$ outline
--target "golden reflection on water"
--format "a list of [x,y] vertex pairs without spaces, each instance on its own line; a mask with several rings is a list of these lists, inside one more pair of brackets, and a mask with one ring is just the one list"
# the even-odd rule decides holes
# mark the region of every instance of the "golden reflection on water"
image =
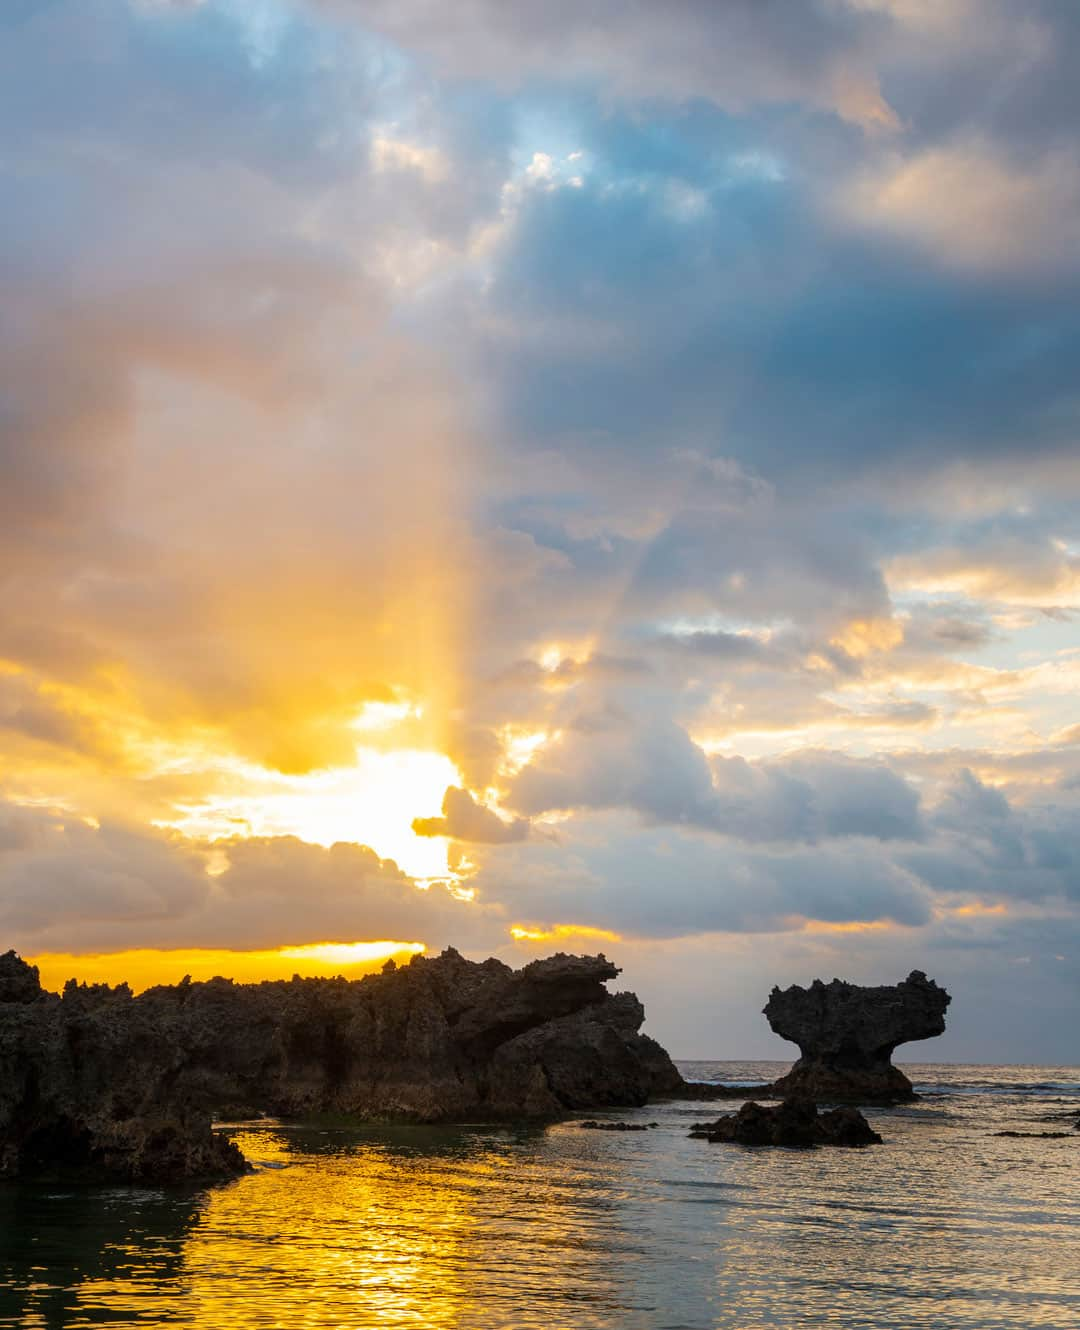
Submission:
[[[334,1149],[332,1132],[326,1152],[281,1168],[291,1151],[286,1137],[262,1132],[237,1134],[237,1143],[260,1170],[231,1186],[210,1193],[184,1254],[189,1312],[196,1326],[226,1328],[279,1324],[290,1328],[334,1323],[430,1327],[434,1330],[460,1326],[469,1294],[469,1265],[477,1256],[477,1222],[469,1208],[467,1191],[446,1184],[445,1168],[429,1155],[389,1155],[384,1149]],[[319,1290],[319,1306],[312,1306],[312,1289]]]
[[1004,1139],[997,1129],[1029,1130],[1080,1101],[1080,1076],[1068,1102],[1050,1092],[994,1098],[958,1095],[874,1116],[887,1144],[863,1152],[746,1151],[686,1139],[690,1121],[717,1112],[713,1105],[654,1105],[636,1115],[661,1125],[641,1133],[592,1133],[563,1124],[547,1128],[343,1128],[338,1124],[249,1124],[229,1128],[257,1171],[231,1184],[199,1192],[0,1187],[0,1330],[85,1330],[90,1326],[182,1327],[186,1330],[335,1330],[349,1328],[464,1330],[805,1330],[1074,1330],[1080,1323],[1080,1294],[1070,1257],[1080,1231],[1075,1165],[1080,1140]]

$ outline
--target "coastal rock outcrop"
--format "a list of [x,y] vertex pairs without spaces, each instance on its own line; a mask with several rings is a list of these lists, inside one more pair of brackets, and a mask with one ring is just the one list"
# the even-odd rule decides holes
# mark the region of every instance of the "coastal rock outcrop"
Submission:
[[862,987],[835,979],[827,985],[816,979],[809,987],[774,988],[763,1011],[775,1033],[799,1045],[801,1056],[789,1073],[774,1083],[773,1092],[781,1096],[793,1095],[812,1100],[874,1102],[911,1100],[916,1097],[909,1079],[891,1063],[892,1052],[902,1043],[932,1038],[943,1033],[950,995],[920,971],[913,971],[906,980],[892,986]]
[[36,973],[11,953],[1,959],[0,1018],[0,1176],[72,1176],[152,1180],[230,1176],[245,1165],[227,1138],[211,1130],[211,1115],[343,1113],[367,1119],[424,1121],[553,1117],[572,1109],[642,1105],[653,1095],[675,1092],[682,1080],[663,1048],[639,1032],[644,1010],[632,994],[609,994],[605,984],[620,972],[607,958],[556,955],[515,970],[495,959],[474,964],[452,950],[356,980],[314,978],[240,985],[226,979],[151,988],[136,998],[126,986],[67,984],[62,997],[42,992]]
[[694,1128],[688,1135],[711,1142],[728,1142],[754,1146],[777,1146],[789,1148],[810,1149],[822,1145],[854,1148],[882,1142],[881,1136],[871,1128],[865,1117],[854,1107],[840,1107],[820,1114],[815,1103],[790,1097],[777,1105],[767,1107],[752,1101],[746,1103],[735,1113]]

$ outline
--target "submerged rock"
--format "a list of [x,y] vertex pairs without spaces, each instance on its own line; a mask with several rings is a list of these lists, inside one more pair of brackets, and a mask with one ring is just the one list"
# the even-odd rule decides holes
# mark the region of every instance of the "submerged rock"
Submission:
[[357,980],[310,979],[240,985],[225,979],[156,987],[135,998],[126,986],[68,984],[62,998],[41,992],[36,973],[11,953],[0,959],[0,994],[17,993],[0,1001],[0,1176],[68,1176],[150,1180],[231,1176],[244,1167],[239,1151],[210,1125],[214,1112],[294,1116],[327,1111],[371,1119],[424,1121],[555,1117],[571,1109],[638,1106],[682,1083],[664,1049],[639,1031],[645,1013],[633,994],[610,994],[605,985],[620,972],[606,957],[551,956],[516,971],[495,959],[476,964],[452,950]]
[[856,1147],[882,1142],[881,1136],[872,1129],[863,1115],[854,1107],[841,1107],[819,1114],[816,1104],[802,1099],[790,1098],[770,1108],[753,1101],[745,1103],[736,1113],[696,1127],[688,1134],[693,1138],[705,1139],[710,1142],[730,1142],[754,1146],[775,1146],[810,1150],[820,1145]]
[[816,979],[809,987],[774,988],[764,1011],[773,1031],[799,1045],[801,1056],[792,1069],[771,1088],[778,1094],[828,1101],[889,1102],[916,1099],[910,1080],[891,1063],[892,1052],[902,1043],[935,1037],[945,1031],[945,1012],[951,1000],[948,993],[920,971],[913,971],[905,981],[891,986],[863,987],[835,979],[827,985]]
[[659,1123],[651,1122],[646,1124],[615,1121],[584,1120],[576,1124],[579,1129],[612,1132],[643,1132],[658,1127]]

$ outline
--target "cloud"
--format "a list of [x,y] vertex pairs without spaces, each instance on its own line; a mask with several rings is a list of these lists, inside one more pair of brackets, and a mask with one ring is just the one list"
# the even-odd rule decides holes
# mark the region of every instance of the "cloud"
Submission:
[[631,938],[673,938],[713,932],[765,932],[801,928],[809,918],[840,923],[886,921],[917,928],[931,919],[931,893],[912,871],[885,854],[867,855],[865,842],[834,843],[827,846],[749,847],[684,825],[659,834],[623,814],[602,812],[561,824],[558,845],[536,839],[521,846],[499,847],[483,856],[475,884],[482,899],[497,894],[514,918],[605,928]]
[[[222,748],[292,771],[350,758],[349,718],[363,702],[395,685],[434,698],[455,668],[452,635],[466,620],[469,550],[458,472],[448,466],[448,448],[461,460],[466,444],[451,392],[429,353],[386,327],[386,288],[372,257],[380,239],[354,225],[355,194],[370,177],[340,143],[263,132],[276,107],[291,107],[278,121],[328,133],[336,118],[331,87],[367,111],[370,82],[352,82],[361,56],[346,43],[328,63],[317,36],[303,29],[272,64],[253,70],[242,30],[217,6],[178,16],[174,25],[97,3],[102,45],[82,45],[83,18],[73,6],[55,6],[16,29],[18,57],[6,52],[12,251],[18,262],[0,365],[8,408],[0,425],[0,456],[9,479],[0,498],[0,540],[13,580],[0,619],[4,653],[49,675],[73,665],[69,644],[79,643],[88,711],[119,710],[117,693],[128,692],[126,727],[214,731]],[[64,119],[60,102],[43,104],[28,69],[43,58],[62,69],[65,96],[93,105],[92,115]],[[407,595],[420,611],[408,643],[368,629]],[[313,101],[304,90],[314,60],[323,70],[323,93]],[[128,96],[157,108],[158,116],[131,118]],[[220,56],[208,86],[203,41]],[[113,73],[98,87],[94,51]]]
[[650,823],[696,826],[744,841],[811,842],[850,836],[917,839],[920,835],[919,795],[905,780],[880,762],[859,762],[834,754],[805,753],[783,761],[751,763],[740,757],[709,759],[677,724],[657,720],[636,724],[617,719],[598,726],[579,724],[551,743],[515,778],[509,793],[510,805],[532,816],[582,809],[632,809]]
[[318,0],[329,12],[370,25],[411,50],[427,56],[442,75],[493,79],[502,84],[520,84],[539,75],[568,79],[600,78],[619,96],[684,100],[700,96],[734,111],[756,103],[804,101],[868,128],[896,128],[896,116],[882,95],[863,36],[870,27],[856,7],[833,6],[813,0],[794,14],[777,15],[746,0],[736,0],[720,9],[697,0],[677,0],[662,16],[647,6],[625,7],[603,0],[584,5],[559,3],[539,9],[525,0],[469,0],[456,8],[452,20],[431,0],[389,4],[383,0]]
[[891,586],[901,590],[912,590],[933,594],[960,595],[975,601],[1068,610],[1080,608],[1080,554],[1066,542],[1042,532],[1018,536],[1001,535],[959,547],[931,548],[895,559],[885,572]]
[[520,818],[504,819],[488,807],[477,802],[467,790],[451,786],[446,791],[442,807],[442,817],[416,818],[411,825],[419,836],[443,836],[460,841],[493,844],[509,843],[525,839],[529,831],[529,821]]
[[118,950],[134,947],[214,947],[254,949],[334,940],[351,941],[389,937],[438,943],[454,937],[474,939],[502,936],[481,908],[455,898],[440,885],[421,890],[389,861],[382,861],[367,847],[341,843],[326,849],[289,837],[246,839],[217,844],[212,859],[209,846],[153,830],[106,823],[96,827],[60,810],[0,805],[0,930],[8,944],[25,951]]
[[1053,270],[1074,262],[1080,242],[1080,159],[1070,148],[1054,148],[1038,159],[1009,160],[988,143],[973,141],[932,147],[873,172],[852,183],[840,200],[843,213],[861,225],[886,231],[920,246],[945,263],[961,268],[995,272],[1032,268]]
[[[1067,6],[867,0],[788,7],[679,1],[676,6],[343,0],[260,6],[57,2],[4,8],[0,76],[7,314],[0,340],[0,565],[0,844],[0,922],[39,947],[258,944],[380,934],[505,946],[509,922],[622,932],[641,956],[661,938],[706,938],[727,958],[753,929],[782,965],[907,972],[931,945],[976,984],[967,956],[1037,955],[1075,919],[1075,654],[1077,439],[1076,69],[1080,24]],[[441,766],[433,804],[394,810],[404,829],[420,813],[430,852],[451,836],[476,901],[414,888],[372,850],[265,837],[228,842],[208,877],[205,843],[156,830],[289,788],[306,809],[341,776],[334,814],[347,836],[374,822],[349,776],[358,744],[423,753]],[[392,723],[363,729],[374,702]],[[663,971],[674,982],[696,942]]]

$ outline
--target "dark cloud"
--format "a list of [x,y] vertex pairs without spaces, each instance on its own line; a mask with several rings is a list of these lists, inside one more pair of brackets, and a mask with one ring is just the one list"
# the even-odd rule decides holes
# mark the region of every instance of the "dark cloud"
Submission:
[[482,894],[497,894],[518,917],[540,921],[584,924],[642,938],[674,938],[714,932],[765,932],[799,929],[808,918],[839,923],[887,921],[914,927],[925,925],[931,917],[932,893],[913,873],[884,854],[867,855],[864,841],[815,847],[745,847],[686,826],[660,835],[619,815],[600,814],[566,826],[559,846],[537,840],[525,846],[500,849],[483,866],[477,882]]

